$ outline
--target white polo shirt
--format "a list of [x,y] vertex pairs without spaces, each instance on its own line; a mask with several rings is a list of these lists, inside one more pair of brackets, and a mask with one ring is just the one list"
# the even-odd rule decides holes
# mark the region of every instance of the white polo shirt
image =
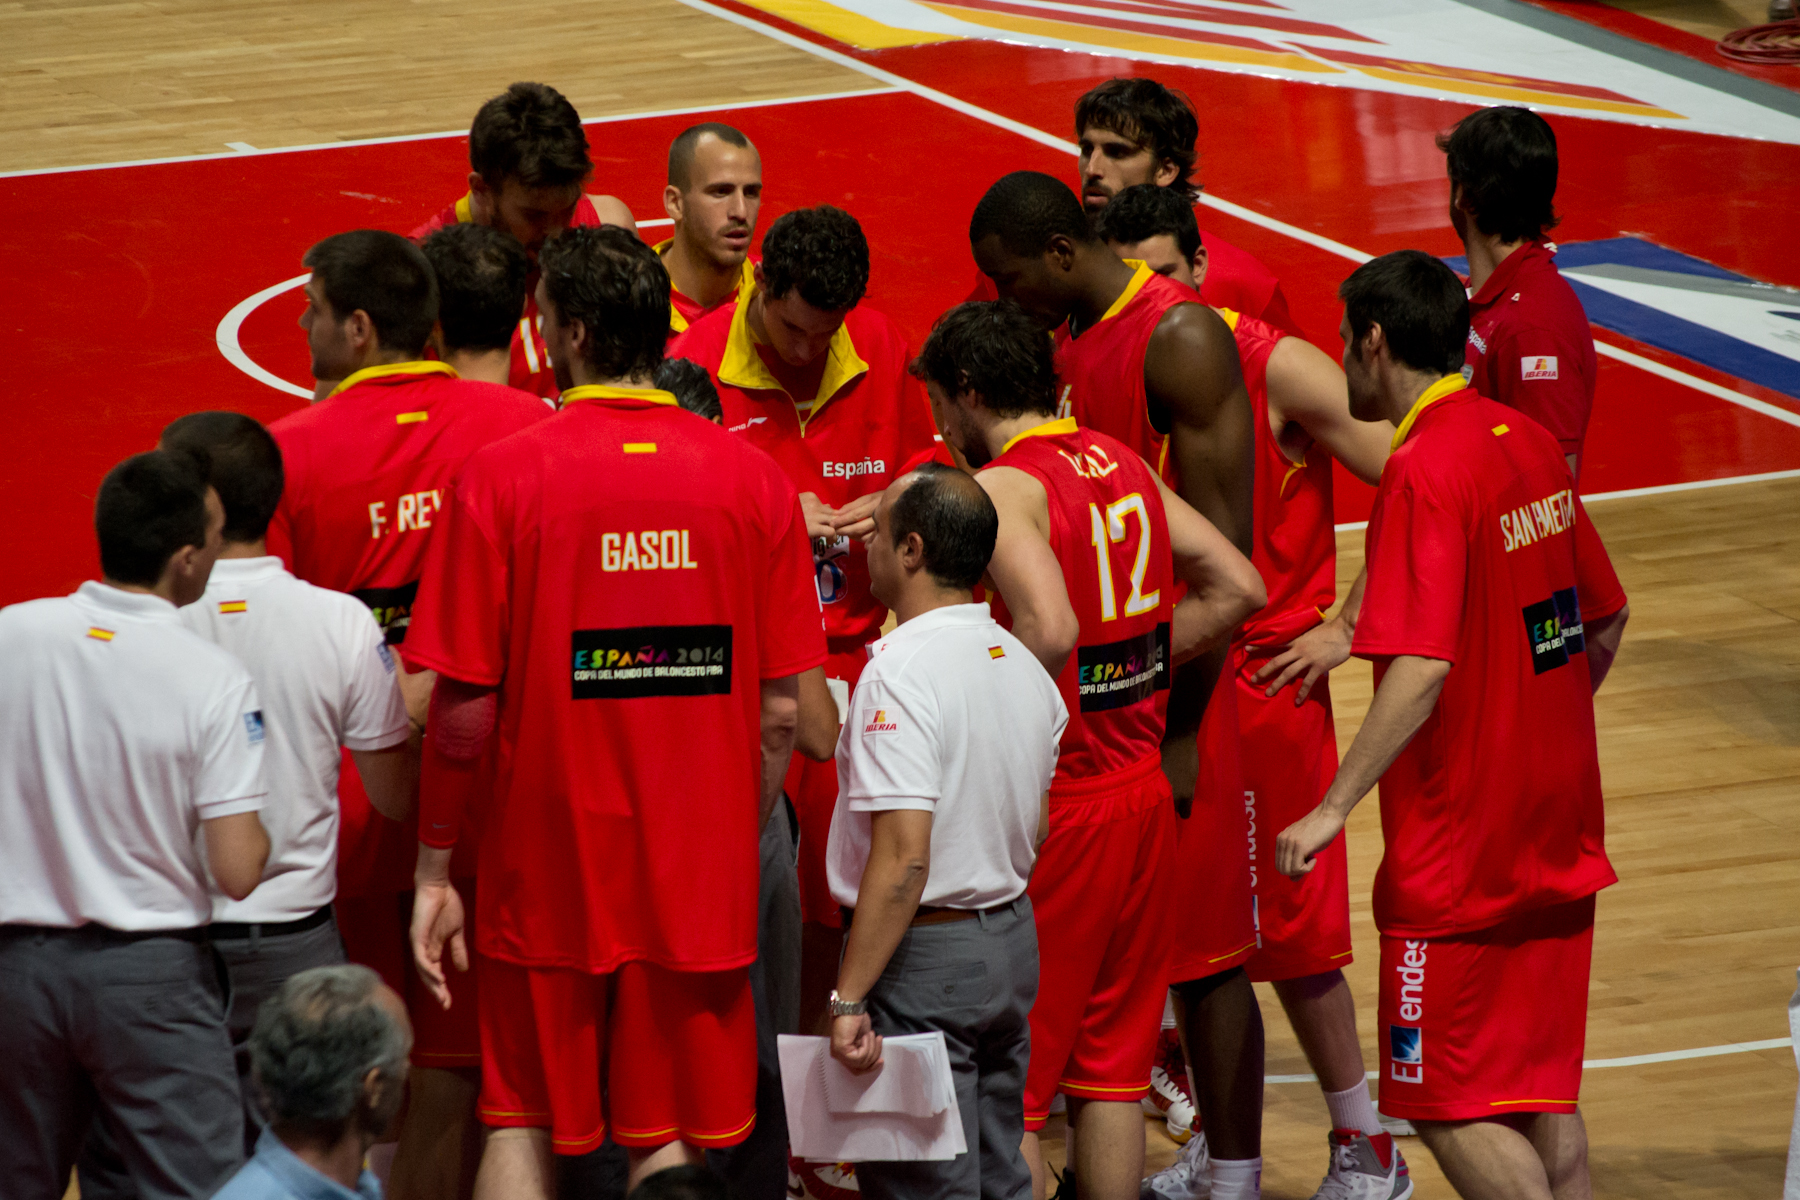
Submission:
[[175,606],[160,598],[88,581],[72,596],[36,600],[0,609],[0,860],[0,922],[70,928],[93,922],[126,932],[194,928],[212,919],[211,889],[199,846],[200,821],[263,809],[264,727],[252,677],[233,656],[183,627]]
[[827,846],[827,873],[834,900],[854,907],[870,850],[872,813],[902,808],[933,813],[930,867],[921,904],[975,910],[1006,903],[1024,893],[1034,863],[1041,798],[1049,788],[1068,715],[1054,680],[1025,646],[993,621],[986,603],[932,609],[867,647],[871,660],[858,681],[837,748],[839,795]]
[[343,748],[378,751],[404,741],[411,732],[392,657],[369,607],[350,596],[301,582],[286,570],[279,556],[217,561],[203,600],[180,610],[185,625],[234,654],[249,670],[263,704],[268,801],[261,817],[272,842],[262,884],[244,901],[214,896],[214,920],[266,923],[296,920],[331,902],[335,896],[339,817],[338,784]]

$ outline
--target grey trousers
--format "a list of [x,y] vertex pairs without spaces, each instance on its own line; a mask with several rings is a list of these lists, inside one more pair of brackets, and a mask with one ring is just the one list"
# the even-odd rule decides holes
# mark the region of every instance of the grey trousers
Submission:
[[728,1150],[708,1152],[709,1164],[726,1180],[734,1200],[785,1200],[787,1193],[788,1135],[776,1040],[778,1033],[798,1033],[799,1014],[801,917],[793,832],[785,802],[779,804],[764,828],[761,839],[758,957],[750,972],[757,1027],[756,1127],[744,1142]]
[[857,1180],[867,1200],[1029,1200],[1032,1182],[1020,1149],[1024,1130],[1023,1095],[1029,1058],[1029,1014],[1038,990],[1038,954],[1036,930],[1029,898],[1022,896],[1008,909],[965,920],[910,928],[868,998],[873,1030],[882,1035],[943,1031],[948,1049],[968,1151],[946,1162],[866,1162],[857,1164]]
[[214,954],[207,945],[171,937],[124,941],[97,930],[61,930],[0,926],[0,1152],[0,1188],[10,1200],[60,1200],[91,1125],[104,1127],[140,1200],[198,1200],[211,1196],[243,1163],[243,1114]]

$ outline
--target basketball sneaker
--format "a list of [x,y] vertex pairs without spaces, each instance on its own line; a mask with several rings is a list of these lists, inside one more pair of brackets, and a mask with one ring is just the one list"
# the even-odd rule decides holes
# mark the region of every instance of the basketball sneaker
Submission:
[[1312,1200],[1406,1200],[1413,1195],[1413,1185],[1404,1159],[1390,1134],[1365,1135],[1358,1130],[1331,1130],[1328,1136],[1331,1154],[1330,1166]]
[[854,1163],[821,1163],[809,1162],[790,1155],[789,1162],[789,1194],[799,1200],[861,1200],[860,1188],[855,1176]]
[[1173,1164],[1140,1183],[1140,1200],[1208,1200],[1211,1194],[1211,1172],[1205,1133],[1203,1129],[1186,1141]]
[[1149,1093],[1140,1101],[1145,1114],[1164,1117],[1168,1136],[1178,1144],[1184,1144],[1192,1137],[1195,1109],[1188,1090],[1187,1069],[1176,1030],[1163,1029],[1158,1043],[1156,1059],[1152,1068]]

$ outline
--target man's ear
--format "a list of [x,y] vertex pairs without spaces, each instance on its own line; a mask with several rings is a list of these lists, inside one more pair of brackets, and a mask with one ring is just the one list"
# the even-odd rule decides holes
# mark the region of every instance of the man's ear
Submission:
[[576,358],[585,357],[585,350],[590,341],[590,333],[583,321],[577,318],[563,320],[563,327],[570,347]]
[[1180,172],[1180,168],[1173,160],[1165,159],[1159,163],[1152,181],[1159,187],[1167,187],[1174,183]]
[[1053,234],[1044,252],[1062,272],[1067,272],[1072,269],[1075,257],[1075,247],[1071,239],[1064,234]]
[[356,309],[350,314],[345,323],[346,333],[349,341],[359,354],[376,344],[378,340],[378,334],[368,313],[364,310]]
[[1203,243],[1196,251],[1193,257],[1191,265],[1195,284],[1195,290],[1199,290],[1203,283],[1206,275],[1209,261],[1208,253]]
[[1361,358],[1365,361],[1371,362],[1386,348],[1385,333],[1380,324],[1372,322],[1367,332],[1361,340]]
[[911,531],[896,546],[897,556],[903,568],[910,572],[922,569],[924,554],[922,537],[917,531]]
[[472,196],[480,196],[485,199],[490,197],[492,190],[487,182],[479,173],[471,171],[468,177],[469,190]]
[[683,218],[683,195],[680,189],[671,183],[666,185],[662,200],[665,213],[675,224],[680,224]]

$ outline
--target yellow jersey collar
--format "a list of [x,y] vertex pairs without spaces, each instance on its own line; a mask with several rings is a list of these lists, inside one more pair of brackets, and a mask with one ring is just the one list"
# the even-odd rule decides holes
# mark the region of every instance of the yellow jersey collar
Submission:
[[1436,402],[1470,386],[1460,373],[1444,375],[1422,393],[1399,425],[1391,443],[1391,449],[1398,449],[1407,438],[1422,411]]
[[[742,264],[735,299],[740,306],[747,302],[755,287],[754,266],[747,254]],[[690,323],[675,305],[671,302],[670,317],[671,333],[682,333],[689,327]],[[665,256],[673,241],[672,237],[655,244],[651,249],[660,257]],[[671,292],[679,291],[675,288],[671,278]]]
[[[718,382],[746,389],[779,391],[786,395],[786,390],[773,375],[755,349],[756,341],[748,325],[747,316],[751,296],[742,292],[734,312],[718,374]],[[833,334],[828,347],[828,359],[811,412],[800,421],[803,426],[832,397],[845,386],[868,371],[869,367],[856,351],[846,323]]]
[[327,398],[333,397],[358,384],[378,378],[402,375],[421,375],[439,374],[454,378],[459,378],[456,371],[449,364],[435,360],[416,360],[372,366],[356,371],[337,384]]
[[1241,317],[1240,313],[1227,308],[1217,307],[1213,310],[1222,318],[1231,330],[1235,333],[1238,327]]
[[1020,441],[1026,438],[1036,436],[1060,436],[1077,432],[1078,426],[1077,421],[1071,416],[1045,422],[1017,434],[1004,444],[1001,453],[1004,454]]
[[592,384],[576,386],[561,392],[561,403],[563,407],[584,401],[609,400],[626,400],[663,406],[678,406],[678,401],[672,393],[655,388],[626,388],[607,385]]
[[1096,325],[1117,315],[1142,289],[1155,273],[1141,260],[1125,259],[1124,264],[1134,268],[1134,274],[1125,288],[1099,320]]
[[454,210],[456,219],[459,224],[473,223],[472,202],[471,194],[466,194],[455,203]]

